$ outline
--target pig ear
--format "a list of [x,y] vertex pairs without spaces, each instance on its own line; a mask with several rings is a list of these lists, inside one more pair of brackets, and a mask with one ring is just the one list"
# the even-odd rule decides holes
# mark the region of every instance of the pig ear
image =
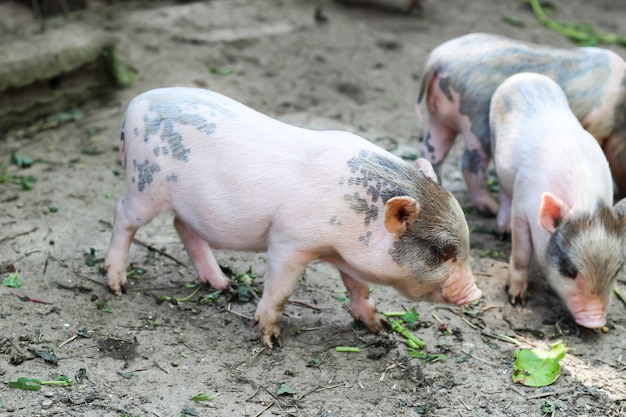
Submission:
[[542,227],[551,234],[555,232],[557,227],[569,217],[569,207],[561,200],[549,192],[542,195],[542,201],[539,213],[539,222]]
[[424,158],[418,158],[415,165],[418,170],[419,171],[427,177],[438,183],[439,182],[431,163],[426,159]]
[[385,215],[385,226],[388,232],[396,234],[404,232],[417,217],[418,217],[420,208],[418,203],[413,198],[406,196],[402,196],[398,197],[394,197],[387,201]]

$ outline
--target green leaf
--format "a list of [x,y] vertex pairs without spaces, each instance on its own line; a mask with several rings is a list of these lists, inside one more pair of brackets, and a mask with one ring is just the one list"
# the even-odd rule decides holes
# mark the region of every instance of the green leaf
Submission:
[[320,357],[316,356],[314,356],[307,362],[306,366],[309,367],[318,367],[321,365],[322,361]]
[[88,379],[87,374],[87,372],[85,368],[80,368],[76,375],[74,377],[76,381],[76,382],[80,384],[84,379]]
[[232,67],[218,68],[214,67],[210,67],[209,70],[210,73],[220,75],[228,75],[234,72],[234,68]]
[[442,353],[433,353],[435,354],[431,354],[429,358],[432,363],[438,362],[441,361],[447,361],[448,359],[447,355]]
[[555,382],[558,378],[560,374],[560,361],[566,356],[566,349],[561,340],[552,345],[551,350],[547,351],[540,349],[516,349],[514,352],[515,359],[512,377],[513,381],[526,386],[541,387],[549,385]]
[[294,390],[285,383],[283,382],[282,382],[277,384],[278,386],[276,393],[277,396],[284,395],[290,395],[292,396],[296,394],[296,391]]
[[555,404],[550,401],[551,400],[546,400],[543,405],[542,403],[541,409],[542,413],[546,414],[550,414],[554,412],[555,410]]
[[419,319],[419,313],[417,313],[414,307],[413,308],[405,313],[401,320],[405,323],[407,324],[410,329],[415,329],[415,325],[416,323]]
[[37,391],[41,389],[41,381],[37,379],[24,377],[20,377],[17,381],[10,381],[8,384],[9,388],[13,388],[31,391]]
[[218,301],[219,295],[220,295],[222,291],[217,291],[201,296],[200,301],[200,302],[211,303],[217,303]]
[[54,380],[46,381],[41,382],[41,385],[54,385],[67,386],[71,386],[74,382],[66,376],[61,374],[61,375],[57,376]]
[[11,157],[11,162],[21,168],[25,168],[30,167],[33,163],[34,162],[32,158],[24,157],[16,154],[12,154]]
[[18,275],[18,271],[16,269],[16,271],[3,280],[2,284],[5,286],[9,288],[19,288],[22,286],[22,282]]
[[90,248],[90,252],[84,254],[85,260],[85,264],[88,266],[92,267],[99,263],[100,263],[104,262],[104,258],[98,258],[96,257],[95,252],[96,252],[94,248]]
[[216,398],[220,395],[219,393],[213,394],[215,395],[210,396],[205,393],[200,393],[191,398],[192,401],[197,402],[206,402],[211,401]]
[[411,348],[407,348],[407,352],[408,352],[410,357],[420,359],[427,359],[428,355],[428,353],[422,350],[418,350]]
[[197,410],[194,408],[189,406],[185,406],[182,411],[181,413],[181,417],[190,416],[197,416],[199,415]]

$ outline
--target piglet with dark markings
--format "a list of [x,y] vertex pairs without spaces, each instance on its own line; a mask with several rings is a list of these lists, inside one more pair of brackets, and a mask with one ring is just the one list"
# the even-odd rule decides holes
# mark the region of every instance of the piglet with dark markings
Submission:
[[615,182],[620,193],[626,193],[626,62],[618,55],[610,50],[594,47],[572,48],[560,48],[523,42],[492,34],[476,33],[455,38],[440,45],[429,54],[423,71],[422,84],[418,100],[418,116],[423,103],[431,116],[422,147],[422,156],[431,162],[437,174],[457,135],[462,134],[465,141],[465,149],[461,162],[463,176],[476,208],[487,215],[495,215],[498,208],[487,187],[485,173],[491,160],[489,124],[489,105],[492,95],[500,83],[513,74],[524,72],[540,73],[553,79],[563,90],[575,115],[581,123],[597,140],[606,155]]
[[271,348],[276,341],[280,346],[280,321],[283,307],[308,263],[320,258],[337,266],[350,297],[352,315],[366,324],[372,332],[379,332],[386,323],[369,297],[368,283],[390,285],[412,300],[428,299],[462,305],[481,297],[469,266],[469,231],[464,215],[456,199],[439,185],[429,162],[419,159],[416,167],[353,134],[337,131],[312,131],[281,123],[220,94],[200,89],[167,88],[149,91],[135,98],[128,107],[122,134],[121,156],[127,167],[127,193],[117,206],[112,240],[105,261],[109,286],[114,293],[121,295],[126,276],[129,247],[136,230],[164,211],[175,212],[174,225],[201,279],[217,289],[226,289],[229,283],[212,253],[212,249],[267,250],[268,260],[263,294],[255,313],[262,343]]
[[491,101],[490,120],[494,160],[500,188],[500,207],[497,220],[501,232],[512,231],[512,250],[508,291],[511,302],[526,301],[529,269],[534,250],[539,264],[552,287],[564,301],[578,324],[590,328],[604,327],[614,284],[623,266],[623,243],[624,222],[623,211],[619,205],[612,209],[613,187],[608,163],[600,147],[592,135],[585,131],[571,110],[564,92],[554,81],[543,75],[531,73],[520,73],[505,80],[496,90]]

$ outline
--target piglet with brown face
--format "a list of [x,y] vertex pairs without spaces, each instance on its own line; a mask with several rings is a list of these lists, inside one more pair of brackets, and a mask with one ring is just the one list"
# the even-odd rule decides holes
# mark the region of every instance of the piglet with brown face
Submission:
[[520,73],[505,80],[496,90],[491,101],[490,120],[494,160],[500,188],[500,208],[496,219],[501,232],[512,231],[512,250],[508,291],[511,302],[526,301],[529,269],[533,251],[551,286],[564,301],[578,324],[590,328],[604,327],[614,284],[623,266],[623,245],[624,219],[620,209],[613,210],[613,183],[606,158],[594,137],[584,129],[570,109],[566,96],[558,84],[542,74]]
[[469,266],[469,231],[464,215],[456,199],[440,186],[430,164],[419,159],[416,167],[353,134],[337,131],[312,131],[281,123],[218,93],[191,88],[167,88],[149,91],[136,97],[128,107],[122,133],[121,156],[127,167],[127,192],[117,205],[113,234],[105,262],[110,289],[120,296],[125,282],[129,247],[136,230],[162,212],[173,210],[175,227],[201,279],[217,289],[227,289],[228,280],[219,267],[211,250],[220,249],[267,251],[268,260],[263,293],[255,314],[262,343],[270,347],[280,342],[280,321],[283,308],[308,263],[318,258],[337,265],[350,297],[352,315],[365,323],[372,332],[378,332],[386,322],[369,297],[369,284],[391,285],[412,300],[429,299],[461,305],[481,297]]
[[615,182],[621,193],[626,193],[626,61],[610,50],[595,47],[561,48],[524,42],[493,34],[475,33],[456,38],[439,45],[429,55],[423,71],[422,84],[418,100],[418,115],[422,114],[419,108],[423,103],[431,116],[422,147],[422,156],[431,162],[437,175],[458,134],[462,134],[465,141],[465,149],[461,163],[464,178],[476,208],[487,215],[495,215],[499,206],[490,195],[486,182],[485,173],[491,160],[489,121],[489,104],[494,91],[507,77],[520,72],[540,73],[553,79],[565,93],[573,112],[584,128],[594,136],[604,151]]

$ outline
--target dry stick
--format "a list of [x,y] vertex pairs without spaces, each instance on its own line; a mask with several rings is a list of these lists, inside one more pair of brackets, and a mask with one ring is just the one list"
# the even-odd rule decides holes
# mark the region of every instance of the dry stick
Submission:
[[457,398],[457,400],[461,402],[461,404],[463,404],[467,410],[467,411],[471,411],[473,409],[465,403],[464,402],[461,398]]
[[12,294],[16,296],[22,300],[38,303],[50,305],[54,303],[50,302],[35,298],[27,296],[25,296],[14,291],[12,291]]
[[78,336],[79,335],[74,335],[67,340],[58,345],[58,348],[60,348],[65,345],[71,342],[77,338]]
[[8,236],[1,239],[0,240],[0,244],[5,242],[6,241],[14,239],[18,237],[32,233],[38,230],[38,227],[34,227],[34,228],[28,231],[22,232],[12,236]]
[[476,356],[470,352],[465,350],[461,348],[459,348],[460,350],[469,356],[475,359],[493,366],[497,366],[498,364]]
[[106,287],[106,284],[97,280],[91,278],[83,275],[75,271],[73,271],[75,275],[82,279],[84,279],[96,284]]
[[527,397],[526,394],[521,391],[515,387],[513,386],[509,386],[510,389],[515,392],[521,396],[525,398]]
[[493,334],[491,334],[486,332],[482,332],[482,335],[495,339],[512,344],[519,346],[521,345],[521,343],[514,339],[509,337]]
[[253,318],[240,313],[231,310],[231,304],[229,303],[226,311],[230,312],[230,313],[246,319],[253,321],[255,319]]
[[261,416],[261,415],[275,404],[276,403],[272,402],[262,410],[253,417],[257,417]]
[[[133,238],[132,242],[144,247],[150,251],[155,252],[172,260],[181,266],[188,268],[188,266],[171,255],[163,251],[136,238]],[[99,220],[100,223],[103,224],[113,230],[113,226],[110,222],[103,220]]]
[[288,304],[297,305],[306,308],[312,309],[318,311],[322,311],[321,309],[317,307],[307,303],[299,301],[287,301]]
[[527,395],[527,399],[537,399],[552,396],[556,396],[560,393],[554,392],[546,392],[542,393],[536,394],[528,396]]
[[308,391],[298,398],[301,400],[307,395],[314,392],[321,392],[339,387],[344,386],[345,386],[345,381],[344,383],[340,383],[330,386],[324,387],[320,387],[318,386]]

